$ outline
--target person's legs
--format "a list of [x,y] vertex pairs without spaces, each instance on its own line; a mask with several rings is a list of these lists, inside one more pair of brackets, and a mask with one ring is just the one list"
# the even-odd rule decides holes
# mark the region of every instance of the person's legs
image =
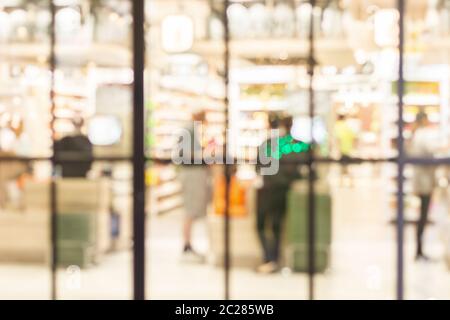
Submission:
[[207,212],[207,208],[209,201],[209,172],[206,167],[198,166],[186,166],[180,166],[178,176],[182,186],[182,193],[185,215],[182,224],[182,239],[183,243],[182,260],[184,262],[204,263],[205,257],[192,248],[192,236],[194,223],[199,219],[205,217]]
[[348,157],[350,156],[344,155],[341,158],[341,160],[345,162],[340,165],[341,166],[341,170],[340,185],[346,187],[350,187],[352,186],[352,182],[351,177],[349,170],[349,163],[344,161],[348,161],[352,158]]
[[257,231],[261,246],[263,251],[263,255],[264,263],[265,263],[270,261],[269,244],[269,240],[267,239],[266,226],[266,219],[267,217],[266,212],[268,212],[259,206],[258,205],[257,214]]
[[417,223],[417,248],[416,257],[424,257],[423,248],[423,236],[426,226],[428,218],[428,214],[430,201],[431,199],[431,195],[420,195],[420,215],[419,219]]
[[205,257],[201,254],[194,250],[192,246],[192,231],[195,220],[195,218],[187,215],[184,219],[183,226],[183,250],[182,261],[189,263],[202,263],[205,261]]
[[263,251],[264,258],[263,264],[257,267],[257,272],[265,274],[272,273],[277,270],[277,266],[273,259],[273,240],[269,231],[268,235],[266,228],[269,222],[270,224],[272,219],[271,214],[273,205],[272,200],[271,191],[262,189],[264,190],[259,190],[258,195],[257,218],[257,230],[259,238]]
[[277,271],[278,267],[274,259],[274,241],[271,234],[268,234],[266,228],[267,224],[272,220],[269,211],[264,210],[258,211],[258,219],[257,217],[258,225],[258,234],[261,244],[263,250],[264,258],[264,262],[255,270],[258,272],[263,274],[267,274],[272,273]]
[[[182,167],[179,173],[180,180],[183,187],[183,198],[185,215],[182,224],[182,235],[184,259],[187,261],[203,261],[204,257],[202,256],[193,249],[192,244],[192,239],[194,223],[199,219],[205,217],[208,203],[207,192],[207,185],[208,171],[203,168],[190,166],[192,167]],[[191,184],[194,182],[196,183],[196,188]]]
[[191,239],[193,222],[193,218],[189,216],[185,216],[183,226],[183,239],[184,251],[188,251],[192,249],[191,243]]
[[279,262],[280,254],[281,238],[282,234],[282,229],[284,218],[284,212],[277,211],[273,213],[272,220],[272,224],[273,240],[271,248],[271,253],[270,257],[271,261],[277,263]]

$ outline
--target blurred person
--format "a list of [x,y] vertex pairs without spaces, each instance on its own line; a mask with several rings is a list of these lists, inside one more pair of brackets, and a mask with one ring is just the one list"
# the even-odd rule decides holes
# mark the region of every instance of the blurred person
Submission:
[[[436,183],[435,174],[435,170],[433,166],[423,166],[419,165],[414,167],[413,184],[414,193],[420,198],[420,207],[419,218],[417,222],[416,243],[416,260],[430,260],[424,253],[423,247],[424,243],[423,238],[428,220],[429,208],[432,194]],[[431,158],[438,147],[434,144],[439,141],[438,133],[429,120],[427,114],[423,112],[419,112],[416,117],[415,125],[409,147],[410,148],[409,152],[412,157]]]
[[[356,135],[354,131],[349,125],[344,115],[339,114],[337,120],[335,124],[335,135],[338,148],[341,160],[347,161],[351,158],[351,154],[355,145]],[[346,180],[349,176],[348,164],[344,163],[342,164],[341,183]],[[349,185],[351,184],[351,180],[349,180]]]
[[[4,208],[8,201],[12,200],[12,194],[18,191],[23,191],[23,179],[32,172],[30,162],[20,161],[10,161],[1,163],[0,164],[0,208]],[[24,131],[24,123],[20,116],[16,115],[11,115],[11,119],[6,126],[0,129],[0,157],[16,157],[27,153],[25,152],[21,152],[26,141],[26,135]],[[26,148],[25,151],[29,151]]]
[[[287,195],[291,184],[295,179],[299,178],[299,173],[296,166],[292,161],[285,163],[280,163],[278,172],[272,175],[265,175],[261,177],[262,185],[258,190],[257,197],[257,231],[259,239],[263,252],[263,263],[257,267],[256,272],[265,274],[277,272],[279,268],[280,252],[283,225],[285,220],[287,204]],[[269,126],[271,130],[279,130],[278,138],[288,135],[292,124],[292,118],[280,118],[276,115],[269,116]],[[267,153],[267,146],[270,146],[271,141],[278,136],[270,136],[259,148],[259,153],[263,152]],[[283,155],[283,158],[297,156],[297,154]],[[258,173],[262,165],[258,163]],[[262,157],[258,156],[258,162]]]
[[[0,208],[5,208],[6,204],[11,200],[11,188],[8,187],[14,186],[13,188],[14,190],[23,191],[23,182],[26,177],[32,172],[31,165],[28,161],[20,161],[15,161],[0,162]],[[0,157],[7,157],[14,156],[14,154],[0,151]]]
[[209,199],[209,169],[198,157],[202,152],[202,139],[201,124],[205,121],[206,115],[204,111],[200,111],[192,114],[192,120],[184,130],[187,135],[182,137],[188,139],[188,142],[183,139],[183,143],[188,143],[188,156],[184,155],[184,163],[180,166],[179,175],[182,186],[182,189],[185,215],[183,222],[183,255],[182,260],[186,262],[204,262],[204,257],[192,248],[192,230],[195,221],[206,216]]
[[[89,139],[83,132],[84,122],[82,118],[73,118],[72,123],[74,128],[74,132],[72,135],[66,136],[55,142],[55,155],[64,159],[72,160],[68,162],[63,161],[60,165],[61,171],[61,175],[63,178],[86,177],[92,166],[93,146]],[[80,159],[80,161],[72,161],[75,159]]]

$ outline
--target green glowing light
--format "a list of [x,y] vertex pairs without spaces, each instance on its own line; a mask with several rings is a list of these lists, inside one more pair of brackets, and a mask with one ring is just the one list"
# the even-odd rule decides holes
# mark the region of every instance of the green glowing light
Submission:
[[278,139],[278,144],[276,150],[272,150],[270,143],[267,146],[267,156],[271,156],[276,159],[280,159],[283,155],[287,155],[291,153],[299,153],[308,151],[310,147],[310,144],[305,143],[301,141],[295,141],[291,135],[287,135]]
[[293,152],[298,153],[300,153],[303,149],[301,145],[299,144],[294,144],[292,147]]

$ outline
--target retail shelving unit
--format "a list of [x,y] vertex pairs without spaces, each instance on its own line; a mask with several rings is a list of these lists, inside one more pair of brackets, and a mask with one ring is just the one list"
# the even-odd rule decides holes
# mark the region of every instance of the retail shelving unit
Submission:
[[[254,59],[271,58],[275,59],[300,58],[306,59],[309,48],[307,40],[294,38],[280,39],[269,38],[271,39],[257,39],[231,40],[229,44],[233,57],[238,57],[244,59]],[[348,44],[345,39],[319,39],[315,45],[317,52],[317,58],[320,63],[325,64],[330,62],[337,63],[341,66],[349,65],[354,63],[354,57],[352,49]],[[224,45],[222,41],[207,41],[196,42],[193,48],[193,52],[195,52],[206,57],[215,57],[223,55]]]
[[[55,49],[57,60],[64,64],[70,64],[85,65],[89,63],[99,66],[118,67],[129,67],[131,62],[131,53],[129,49],[119,45],[103,43],[93,43],[84,45],[72,44],[58,44]],[[38,62],[47,60],[50,49],[48,44],[26,43],[8,43],[0,46],[0,58],[16,62],[21,60]]]

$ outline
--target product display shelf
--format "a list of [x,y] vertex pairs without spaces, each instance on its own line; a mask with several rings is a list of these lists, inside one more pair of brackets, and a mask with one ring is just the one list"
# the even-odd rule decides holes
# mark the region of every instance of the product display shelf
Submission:
[[151,215],[156,215],[163,214],[172,210],[175,210],[183,205],[183,200],[181,194],[182,188],[181,184],[178,180],[175,166],[171,165],[156,165],[150,169],[150,174],[156,176],[156,181],[149,186],[147,194],[149,199],[149,211]]
[[[165,81],[160,83],[159,89],[162,90],[167,91],[171,94],[185,99],[200,99],[216,106],[223,108],[224,98],[222,94],[215,92],[210,92],[202,90],[197,90],[190,85],[183,86],[183,84],[177,83],[175,79],[171,78],[165,77]],[[186,79],[182,81],[190,81]]]
[[179,134],[179,130],[186,127],[189,123],[192,112],[200,109],[206,111],[206,121],[203,127],[205,144],[213,143],[214,147],[220,148],[223,144],[225,128],[225,125],[223,101],[218,98],[214,98],[196,93],[183,90],[177,90],[164,88],[160,88],[160,93],[154,107],[151,111],[151,117],[153,124],[150,128],[150,133],[153,137],[155,142],[151,149],[154,156],[159,158],[170,159],[172,150],[178,140]]
[[89,115],[89,108],[93,98],[89,93],[90,91],[88,88],[74,84],[69,85],[67,83],[63,86],[57,87],[55,91],[55,110],[54,114],[55,118],[54,128],[55,132],[55,138],[58,139],[74,131],[72,123],[72,119],[80,118],[84,118]]
[[[284,52],[291,56],[297,56],[307,54],[309,47],[309,43],[307,39],[293,38],[279,38],[277,39],[272,37],[267,39],[235,39],[230,41],[230,50],[234,56],[251,57],[262,55],[270,55],[277,56],[277,53]],[[194,44],[193,51],[203,55],[216,55],[223,54],[224,42],[219,40],[205,40],[203,41],[198,41]],[[321,50],[331,52],[340,52],[349,53],[351,50],[343,39],[318,39],[316,46],[317,50]],[[279,49],[283,47],[283,51]]]
[[[404,134],[406,145],[412,136],[412,129],[417,115],[420,111],[426,113],[431,123],[434,123],[442,138],[442,142],[448,141],[449,134],[448,125],[450,112],[449,97],[450,72],[447,66],[437,64],[419,67],[407,64],[406,69],[404,86],[403,109]],[[384,94],[387,98],[385,103],[386,107],[385,112],[385,127],[386,137],[390,140],[391,148],[391,153],[395,154],[395,142],[398,135],[397,123],[398,121],[398,106],[397,87],[396,80],[390,79],[386,82]]]
[[235,116],[237,125],[231,126],[232,134],[231,148],[235,153],[236,157],[248,160],[255,159],[257,156],[257,149],[262,142],[267,138],[267,121],[258,121],[258,117],[263,117],[263,111],[245,112],[247,111],[237,110]]
[[[132,58],[131,51],[126,47],[114,44],[100,43],[88,43],[84,44],[57,44],[55,50],[56,56],[59,62],[81,65],[89,63],[94,63],[99,66],[120,67],[130,67]],[[0,58],[12,61],[33,61],[38,62],[47,61],[50,54],[50,45],[45,43],[2,43],[0,46]]]
[[289,90],[292,83],[296,83],[296,70],[294,67],[260,66],[253,67],[237,68],[232,70],[231,75],[230,98],[230,119],[229,126],[231,133],[231,138],[230,145],[231,151],[237,158],[247,160],[254,160],[257,156],[257,149],[262,142],[267,138],[268,121],[268,112],[284,112],[289,111],[292,102],[288,98]]
[[[206,112],[206,120],[203,126],[203,144],[221,149],[223,144],[225,128],[224,107],[224,99],[221,93],[221,84],[207,75],[192,75],[188,76],[168,75],[162,75],[155,90],[154,99],[149,110],[150,114],[150,122],[149,133],[151,137],[150,148],[152,155],[156,158],[167,160],[171,158],[173,150],[179,139],[179,130],[188,126],[193,113],[202,110]],[[153,216],[173,211],[183,206],[182,186],[177,176],[176,166],[171,165],[153,165],[149,172],[156,177],[156,181],[149,188],[149,211]]]
[[152,156],[162,159],[170,159],[172,148],[177,144],[177,134],[180,128],[185,127],[189,119],[189,115],[187,111],[182,109],[180,106],[175,106],[168,101],[165,101],[160,103],[155,103],[155,107],[151,112],[151,119],[152,123],[149,128],[149,134],[152,136],[150,148]]
[[433,52],[440,51],[450,51],[450,36],[438,36],[424,41],[424,50],[425,54],[432,54]]
[[331,102],[332,108],[327,119],[332,125],[329,126],[331,140],[336,140],[332,143],[333,149],[333,154],[340,155],[336,144],[339,138],[334,130],[339,116],[343,116],[345,122],[355,133],[355,143],[356,147],[354,147],[351,156],[363,159],[377,159],[386,157],[388,143],[384,140],[386,140],[383,128],[384,106],[383,97],[380,93],[377,87],[371,88],[365,83],[358,85],[348,85],[341,87],[332,95]]
[[[0,118],[2,118],[0,128],[6,128],[21,131],[22,135],[8,146],[2,144],[2,151],[6,151],[11,152],[11,155],[30,156],[51,156],[51,131],[48,125],[50,121],[50,107],[48,101],[49,89],[47,81],[48,77],[44,75],[42,69],[36,68],[32,77],[26,74],[26,70],[20,70],[22,72],[13,76],[5,74],[0,79]],[[13,68],[7,61],[1,61],[0,68],[5,67],[3,70],[12,72]]]
[[[294,58],[305,58],[308,56],[309,46],[308,40],[297,38],[280,39],[272,38],[266,39],[239,39],[231,40],[229,44],[230,52],[231,56],[245,59],[249,59],[267,57],[283,59]],[[342,66],[349,65],[354,63],[354,55],[353,51],[347,43],[346,39],[329,39],[319,38],[315,43],[315,48],[318,60],[323,64],[327,64],[327,62],[332,62],[334,66],[336,63]],[[224,53],[224,42],[219,40],[195,41],[192,51],[208,58],[216,56],[222,56]]]

